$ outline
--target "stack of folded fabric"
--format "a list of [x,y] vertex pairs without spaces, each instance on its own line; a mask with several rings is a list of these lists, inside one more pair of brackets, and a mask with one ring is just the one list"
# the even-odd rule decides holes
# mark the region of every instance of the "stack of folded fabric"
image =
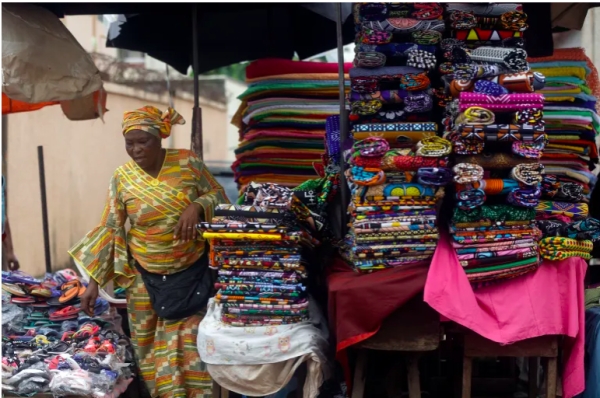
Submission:
[[435,54],[445,28],[443,17],[443,6],[439,3],[358,3],[354,5],[356,40],[354,67],[350,71],[351,91],[348,97],[351,107],[350,119],[354,126],[354,132],[364,136],[354,138],[361,139],[370,134],[375,134],[386,137],[393,147],[403,144],[409,148],[426,135],[435,135],[437,129],[434,123],[426,123],[432,120],[433,98],[429,73],[436,68],[437,60]]
[[[532,70],[546,75],[546,87],[540,91],[545,97],[544,114],[548,144],[540,161],[545,167],[545,173],[542,184],[542,198],[538,207],[538,223],[545,237],[559,237],[600,242],[596,219],[588,219],[588,202],[598,177],[591,172],[598,162],[598,149],[595,141],[600,129],[600,118],[597,113],[597,98],[600,93],[600,84],[597,71],[583,49],[557,49],[551,57],[530,58]],[[546,259],[561,259],[563,255],[548,254],[541,252]],[[580,250],[556,249],[573,254]],[[590,258],[589,253],[580,257]]]
[[349,147],[342,148],[348,165],[348,179],[351,184],[350,229],[344,241],[343,255],[357,270],[367,272],[400,266],[411,263],[428,262],[432,256],[438,237],[436,206],[444,195],[443,186],[452,181],[447,157],[451,152],[451,142],[435,136],[439,127],[434,121],[434,99],[430,75],[437,65],[436,52],[445,28],[443,17],[444,7],[439,3],[354,3],[356,40],[354,68],[350,69],[351,90],[348,96],[352,137],[350,154],[346,157]]
[[451,178],[448,167],[448,156],[451,152],[451,142],[438,137],[427,138],[418,143],[414,152],[411,148],[390,150],[388,142],[384,138],[372,137],[354,143],[354,153],[350,161],[349,180],[353,183],[350,228],[345,240],[343,255],[358,271],[367,272],[396,267],[413,263],[428,264],[434,252],[439,236],[437,224],[437,206],[444,196],[444,187]]
[[210,265],[218,270],[216,302],[222,305],[222,321],[233,326],[262,326],[298,323],[308,319],[308,294],[305,283],[307,275],[307,255],[320,242],[312,235],[316,229],[315,222],[306,206],[287,188],[272,184],[250,184],[245,193],[245,202],[241,205],[218,205],[213,219],[200,225],[204,237],[211,242]]
[[509,3],[449,3],[447,7],[448,19],[453,38],[463,43],[469,48],[484,46],[502,46],[513,39],[519,39],[523,37],[523,32],[528,28],[527,15],[523,13],[521,4]]
[[232,121],[239,129],[241,142],[235,152],[237,160],[231,165],[241,192],[250,181],[258,183],[275,183],[292,188],[317,175],[313,164],[320,163],[324,148],[325,120],[329,115],[339,114],[339,92],[338,65],[332,63],[304,62],[276,59],[266,59],[253,62],[245,69],[248,88],[239,98],[243,101]]
[[441,43],[446,60],[439,68],[444,86],[437,95],[446,106],[446,116],[444,120],[445,136],[453,143],[454,155],[455,207],[451,227],[454,247],[471,283],[475,285],[482,285],[518,276],[535,270],[539,266],[538,243],[540,232],[535,223],[535,209],[540,200],[543,165],[539,163],[547,142],[544,123],[544,96],[533,91],[544,86],[544,75],[530,72],[522,37],[527,27],[527,16],[522,12],[519,4],[492,4],[452,3],[447,6],[447,23],[452,36]]

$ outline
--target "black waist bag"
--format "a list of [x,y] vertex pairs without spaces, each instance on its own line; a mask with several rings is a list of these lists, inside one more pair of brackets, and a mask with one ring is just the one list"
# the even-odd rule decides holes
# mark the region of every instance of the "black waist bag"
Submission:
[[162,275],[151,273],[143,268],[134,260],[135,266],[140,273],[149,295],[152,307],[159,317],[169,320],[179,320],[188,317],[197,313],[207,304],[212,288],[212,283],[211,274],[208,268],[208,257],[205,253],[201,258],[185,270],[171,275]]

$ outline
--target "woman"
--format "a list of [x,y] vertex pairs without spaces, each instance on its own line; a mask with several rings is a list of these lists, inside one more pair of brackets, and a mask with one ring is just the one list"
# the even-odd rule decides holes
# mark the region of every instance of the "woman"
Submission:
[[[199,220],[211,220],[215,205],[228,202],[222,188],[214,179],[199,158],[187,150],[171,150],[161,148],[161,140],[170,135],[172,125],[185,123],[182,117],[170,107],[164,114],[155,107],[147,106],[135,111],[125,113],[122,128],[127,153],[133,159],[116,170],[110,183],[108,198],[100,224],[69,251],[74,260],[90,273],[91,281],[81,300],[82,309],[89,313],[93,311],[99,288],[114,280],[117,285],[127,288],[128,312],[132,338],[142,376],[152,396],[161,398],[182,397],[211,397],[212,382],[204,364],[200,360],[196,346],[197,329],[205,310],[179,320],[168,320],[158,316],[142,277],[148,273],[166,275],[172,278],[195,267],[206,267],[206,262],[199,264],[204,257],[205,243],[198,235],[195,226]],[[131,227],[126,235],[125,224],[128,219]]]

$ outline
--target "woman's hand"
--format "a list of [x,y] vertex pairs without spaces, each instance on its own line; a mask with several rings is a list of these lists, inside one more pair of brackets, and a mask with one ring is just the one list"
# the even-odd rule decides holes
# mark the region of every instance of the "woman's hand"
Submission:
[[196,239],[198,234],[196,228],[196,226],[199,220],[200,209],[200,205],[196,203],[191,203],[182,214],[177,225],[176,225],[174,233],[174,239],[178,239],[185,242]]
[[91,279],[84,293],[80,299],[81,304],[81,309],[91,317],[94,317],[94,312],[95,304],[99,294],[99,288],[98,284],[95,280]]
[[9,271],[15,271],[19,270],[20,266],[19,262],[14,253],[14,252],[11,251],[6,253],[6,260],[8,267]]

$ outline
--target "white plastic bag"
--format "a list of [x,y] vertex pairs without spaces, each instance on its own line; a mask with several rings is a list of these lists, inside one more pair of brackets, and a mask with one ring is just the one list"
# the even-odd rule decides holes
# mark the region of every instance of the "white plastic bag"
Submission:
[[9,98],[29,103],[39,103],[49,101],[66,101],[91,95],[102,87],[100,74],[92,59],[58,18],[48,10],[30,4],[2,3],[2,53],[3,91]]

